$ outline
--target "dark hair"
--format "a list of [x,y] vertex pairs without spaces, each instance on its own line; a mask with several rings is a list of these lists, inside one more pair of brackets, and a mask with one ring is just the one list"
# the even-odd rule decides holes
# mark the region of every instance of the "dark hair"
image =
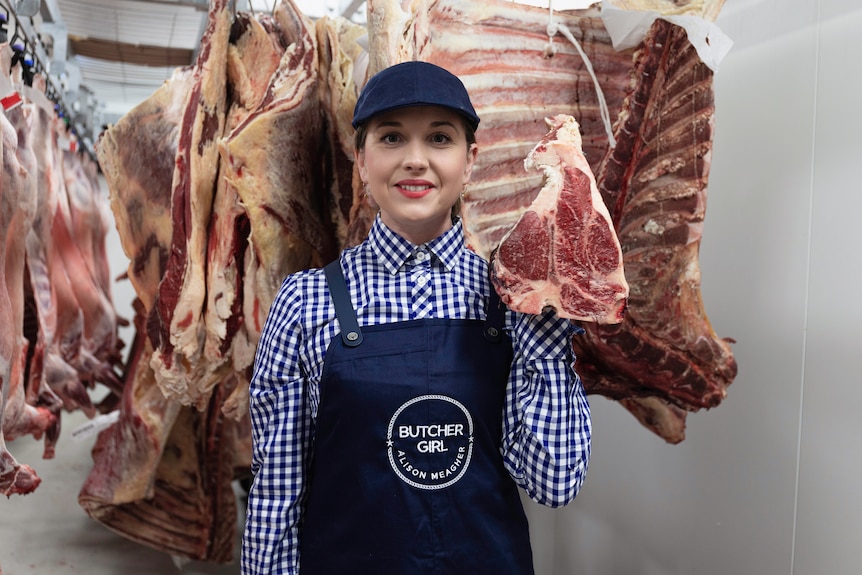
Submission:
[[[358,151],[363,149],[367,138],[367,126],[368,122],[364,122],[356,127],[354,137],[354,148]],[[475,131],[467,118],[459,115],[461,119],[464,128],[467,145],[467,151],[472,145],[476,143]],[[460,196],[452,207],[451,214],[453,221],[460,215],[461,207],[461,198]]]

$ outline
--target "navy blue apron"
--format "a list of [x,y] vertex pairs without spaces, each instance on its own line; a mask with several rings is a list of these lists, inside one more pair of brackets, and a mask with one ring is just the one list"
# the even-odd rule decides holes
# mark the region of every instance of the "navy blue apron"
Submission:
[[492,300],[487,321],[425,319],[370,326],[359,329],[338,261],[327,267],[327,275],[342,333],[328,347],[325,358],[307,499],[300,529],[300,575],[378,574],[393,575],[458,574],[533,574],[528,525],[514,481],[504,469],[500,450],[504,397],[512,356],[511,342],[501,332],[505,309]]

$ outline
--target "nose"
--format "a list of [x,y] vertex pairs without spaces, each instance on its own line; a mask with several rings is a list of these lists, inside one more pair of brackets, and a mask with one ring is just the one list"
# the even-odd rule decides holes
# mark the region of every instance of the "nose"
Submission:
[[422,171],[428,167],[428,160],[427,158],[422,141],[414,140],[405,147],[405,152],[403,160],[403,167],[409,171]]

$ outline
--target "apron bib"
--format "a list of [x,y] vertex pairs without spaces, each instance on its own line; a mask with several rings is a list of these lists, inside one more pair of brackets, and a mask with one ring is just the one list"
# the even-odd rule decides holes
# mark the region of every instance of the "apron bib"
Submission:
[[337,278],[328,277],[343,335],[332,340],[325,357],[307,499],[300,529],[300,575],[378,574],[395,575],[454,574],[533,574],[528,525],[515,484],[504,468],[500,451],[504,399],[512,355],[510,340],[501,336],[503,309],[492,305],[488,322],[439,319],[414,320],[359,328],[345,286],[333,288],[333,281],[344,281],[337,261]]

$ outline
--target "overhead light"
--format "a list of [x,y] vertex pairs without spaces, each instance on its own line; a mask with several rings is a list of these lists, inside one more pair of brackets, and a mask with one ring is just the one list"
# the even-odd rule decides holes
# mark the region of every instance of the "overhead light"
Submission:
[[41,0],[15,0],[13,8],[15,13],[20,16],[28,17],[32,17],[40,12],[41,4]]

